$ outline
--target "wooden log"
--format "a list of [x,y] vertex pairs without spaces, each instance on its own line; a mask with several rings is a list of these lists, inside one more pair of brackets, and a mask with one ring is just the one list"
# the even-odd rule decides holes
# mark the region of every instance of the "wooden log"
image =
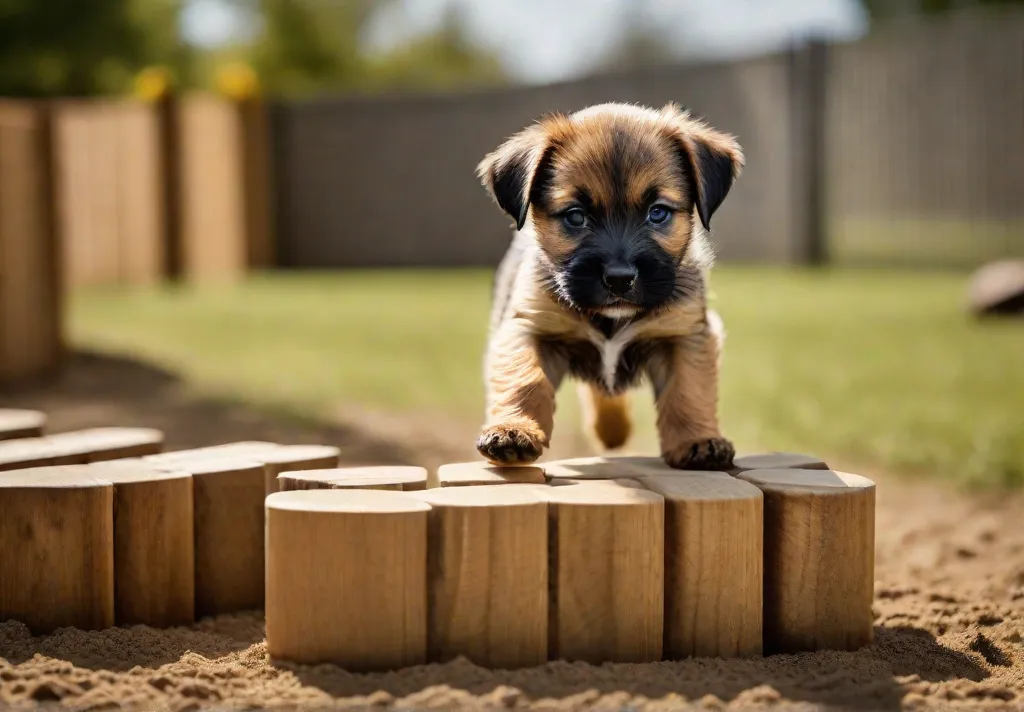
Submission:
[[308,664],[332,662],[352,671],[388,670],[425,663],[427,648],[427,517],[430,505],[399,492],[349,490],[341,491],[295,491],[274,493],[267,498],[267,579],[266,632],[270,657]]
[[424,467],[408,466],[369,466],[361,467],[338,468],[284,472],[278,475],[278,490],[285,491],[320,489],[360,489],[406,491],[425,490],[427,480],[427,471]]
[[34,468],[54,465],[58,454],[57,450],[49,439],[42,437],[0,441],[0,472]]
[[60,627],[73,626],[82,629],[100,629],[114,625],[113,484],[83,467],[55,467],[0,473],[0,616],[0,620],[14,619],[25,623],[34,634],[46,634]]
[[826,463],[815,456],[795,453],[778,452],[746,455],[734,458],[734,466],[730,472],[734,474],[757,469],[813,469],[826,470],[830,469]]
[[694,472],[639,477],[640,483],[664,497],[666,510],[665,535],[666,578],[665,595],[665,656],[670,659],[693,657],[739,657],[758,656],[762,653],[763,497],[757,487],[720,472]]
[[523,466],[495,466],[483,461],[441,465],[428,482],[428,488],[439,487],[492,485],[513,483],[520,484],[543,484],[547,481],[543,469],[538,466],[529,465]]
[[786,653],[824,649],[856,650],[873,642],[873,618],[875,483],[858,475],[827,470],[777,469],[744,472],[739,477],[759,487],[764,495],[764,644],[766,653]]
[[262,462],[224,457],[203,461],[180,462],[177,467],[193,476],[195,533],[195,616],[200,617],[240,611],[262,609],[264,601],[264,509],[265,491],[264,470]]
[[632,460],[622,457],[584,457],[547,462],[541,465],[547,477],[552,479],[591,480],[600,480],[622,478],[626,478],[636,474],[636,468],[630,466]]
[[460,655],[483,667],[509,669],[540,665],[548,660],[548,505],[535,487],[515,485],[439,488],[411,494],[433,507],[429,517],[428,549],[429,591],[428,655],[430,662],[446,662]]
[[145,456],[160,452],[163,447],[163,433],[157,429],[136,427],[128,428],[106,427],[88,429],[51,435],[48,439],[55,445],[59,453],[57,464],[63,464],[63,459],[82,461],[87,463]]
[[238,441],[219,445],[188,449],[168,451],[146,456],[142,459],[157,464],[172,464],[183,461],[207,460],[213,457],[239,457],[252,453],[280,447],[277,443],[262,441]]
[[265,472],[265,490],[268,495],[278,490],[278,475],[284,472],[336,468],[339,463],[340,451],[338,447],[322,445],[296,445],[294,446],[280,446],[276,448],[255,452],[248,456],[263,463]]
[[55,154],[52,138],[52,120],[49,102],[0,99],[0,384],[22,383],[29,379],[49,378],[55,374],[63,361],[65,300],[61,282],[61,237],[56,218],[59,201],[55,195],[53,169]]
[[41,436],[47,421],[46,415],[39,411],[15,409],[0,409],[0,440],[5,440],[36,437]]
[[160,431],[148,428],[93,428],[56,434],[47,436],[0,442],[0,471],[47,466],[72,465],[126,458],[138,457],[158,452],[162,449],[163,435]]
[[115,618],[118,625],[142,624],[160,628],[193,623],[195,616],[194,524],[192,476],[185,472],[168,471],[139,460],[117,460],[89,465],[91,470],[114,485]]
[[551,619],[549,627],[549,655],[553,658],[582,661],[598,664],[606,662],[644,662],[660,660],[663,648],[664,594],[664,499],[656,493],[633,488],[577,484],[572,486],[551,487],[544,491],[549,502],[552,583]]

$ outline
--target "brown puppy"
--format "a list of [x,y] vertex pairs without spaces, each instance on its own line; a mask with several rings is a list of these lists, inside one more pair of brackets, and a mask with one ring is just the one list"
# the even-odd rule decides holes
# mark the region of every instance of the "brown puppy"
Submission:
[[706,276],[713,260],[703,234],[743,166],[742,150],[733,137],[718,132],[673,104],[658,110],[622,104],[603,104],[569,115],[550,115],[513,136],[479,163],[478,174],[497,204],[515,220],[517,233],[498,269],[486,359],[487,419],[476,447],[491,462],[504,464],[534,462],[551,441],[556,390],[567,375],[584,382],[586,416],[600,441],[608,448],[623,446],[631,431],[626,391],[646,376],[654,387],[662,455],[670,466],[688,469],[724,469],[732,465],[733,445],[720,432],[717,414],[717,380],[722,331],[720,319],[706,306]]

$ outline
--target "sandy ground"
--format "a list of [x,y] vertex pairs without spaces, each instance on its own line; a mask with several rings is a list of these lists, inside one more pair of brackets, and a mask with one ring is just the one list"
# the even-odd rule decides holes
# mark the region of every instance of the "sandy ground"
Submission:
[[[376,675],[353,675],[331,666],[301,667],[268,661],[259,612],[206,620],[188,629],[156,630],[140,627],[91,632],[68,629],[35,638],[19,622],[0,623],[0,707],[177,710],[244,708],[438,709],[519,708],[561,710],[762,709],[1024,709],[1024,497],[976,497],[925,484],[899,481],[868,472],[878,483],[875,645],[855,653],[821,653],[737,661],[691,660],[644,665],[590,665],[559,663],[518,671],[487,671],[462,660]],[[357,426],[328,426],[286,422],[240,406],[194,399],[171,376],[132,364],[79,355],[64,381],[48,388],[0,395],[3,404],[42,407],[53,413],[55,430],[116,422],[162,427],[173,447],[255,438],[342,444],[349,462],[407,462],[428,465],[465,456],[461,446],[432,439],[424,432],[391,441],[380,419]]]

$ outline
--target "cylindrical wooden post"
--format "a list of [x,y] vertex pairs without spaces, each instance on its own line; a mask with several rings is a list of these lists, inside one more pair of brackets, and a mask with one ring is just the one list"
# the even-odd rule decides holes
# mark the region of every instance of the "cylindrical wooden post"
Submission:
[[56,464],[79,464],[145,456],[161,452],[163,445],[163,433],[157,429],[136,427],[126,428],[105,427],[107,428],[94,428],[51,435],[47,439],[56,448],[57,458]]
[[747,471],[738,476],[758,486],[764,494],[764,643],[766,652],[795,652],[825,649],[855,650],[873,642],[873,616],[875,485],[871,481],[857,475],[825,470],[780,469]]
[[42,435],[47,419],[45,414],[38,411],[0,408],[0,440],[37,437]]
[[177,463],[176,467],[193,475],[195,533],[195,612],[198,617],[262,608],[264,601],[264,510],[265,488],[263,464],[259,462],[224,457],[209,460]]
[[796,453],[773,452],[771,453],[746,455],[735,458],[731,472],[736,473],[757,469],[816,469],[825,470],[829,469],[828,465],[820,459],[814,456]]
[[0,620],[14,619],[25,623],[34,634],[48,633],[59,627],[72,626],[82,629],[99,629],[114,625],[113,486],[84,467],[55,467],[0,473]]
[[4,441],[0,442],[0,472],[41,467],[55,464],[56,450],[50,440],[44,437],[28,438]]
[[427,471],[424,467],[408,466],[369,466],[285,472],[277,476],[279,491],[319,489],[360,489],[406,491],[422,490],[426,488]]
[[635,468],[630,467],[630,462],[626,458],[618,457],[584,457],[543,463],[542,466],[546,476],[554,481],[563,479],[574,480],[603,480],[629,477],[635,475]]
[[167,471],[141,461],[117,460],[90,465],[91,471],[114,483],[114,526],[115,616],[117,624],[143,624],[159,628],[192,623],[195,617],[194,530],[192,476],[184,472]]
[[490,668],[512,669],[543,664],[548,656],[548,507],[542,495],[530,486],[483,486],[433,489],[411,495],[430,504],[428,567],[430,572],[428,642],[431,662],[445,662],[461,655],[479,665]]
[[270,450],[260,451],[247,456],[262,462],[265,470],[265,488],[267,495],[278,491],[278,475],[284,472],[336,468],[339,462],[340,451],[338,447],[321,445],[296,445],[294,446],[280,446]]
[[428,481],[428,488],[438,487],[491,485],[512,483],[525,484],[544,484],[546,480],[544,470],[538,466],[495,466],[483,461],[442,465]]
[[184,461],[196,462],[218,457],[242,457],[280,447],[277,443],[262,441],[238,441],[219,445],[181,450],[167,451],[145,456],[141,459],[154,464],[165,465],[172,465]]
[[690,657],[737,657],[758,656],[762,653],[763,500],[761,492],[752,485],[720,472],[679,473],[638,478],[642,484],[666,498],[666,579],[665,656],[670,659]]
[[551,657],[599,664],[605,662],[644,662],[660,660],[663,647],[664,595],[664,499],[656,493],[628,487],[596,486],[584,483],[551,488],[545,493],[549,501],[552,591],[549,653]]
[[425,663],[427,646],[427,517],[430,507],[425,503],[400,492],[343,490],[276,492],[267,498],[267,561],[266,628],[268,652],[274,658],[309,664],[332,662],[352,671],[386,670]]

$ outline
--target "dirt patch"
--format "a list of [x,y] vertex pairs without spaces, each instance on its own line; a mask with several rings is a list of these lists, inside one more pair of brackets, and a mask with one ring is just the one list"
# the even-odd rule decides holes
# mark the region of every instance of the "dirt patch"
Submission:
[[[175,710],[219,708],[465,709],[612,710],[725,709],[1024,709],[1024,498],[970,496],[937,486],[892,480],[864,472],[878,481],[876,639],[873,646],[855,653],[822,653],[728,661],[702,659],[644,665],[584,665],[559,662],[520,671],[488,671],[461,660],[378,675],[354,675],[331,666],[292,666],[267,660],[262,616],[257,612],[204,620],[188,628],[161,630],[137,627],[88,632],[69,629],[35,638],[19,622],[0,623],[0,707]],[[128,423],[163,428],[172,448],[252,438],[340,444],[349,463],[384,462],[430,465],[467,456],[463,440],[417,434],[412,448],[400,435],[388,436],[389,422],[376,415],[372,422],[325,425],[286,419],[238,405],[195,398],[170,375],[138,365],[79,355],[60,384],[3,398],[5,404],[37,407],[52,412],[54,429]]]

